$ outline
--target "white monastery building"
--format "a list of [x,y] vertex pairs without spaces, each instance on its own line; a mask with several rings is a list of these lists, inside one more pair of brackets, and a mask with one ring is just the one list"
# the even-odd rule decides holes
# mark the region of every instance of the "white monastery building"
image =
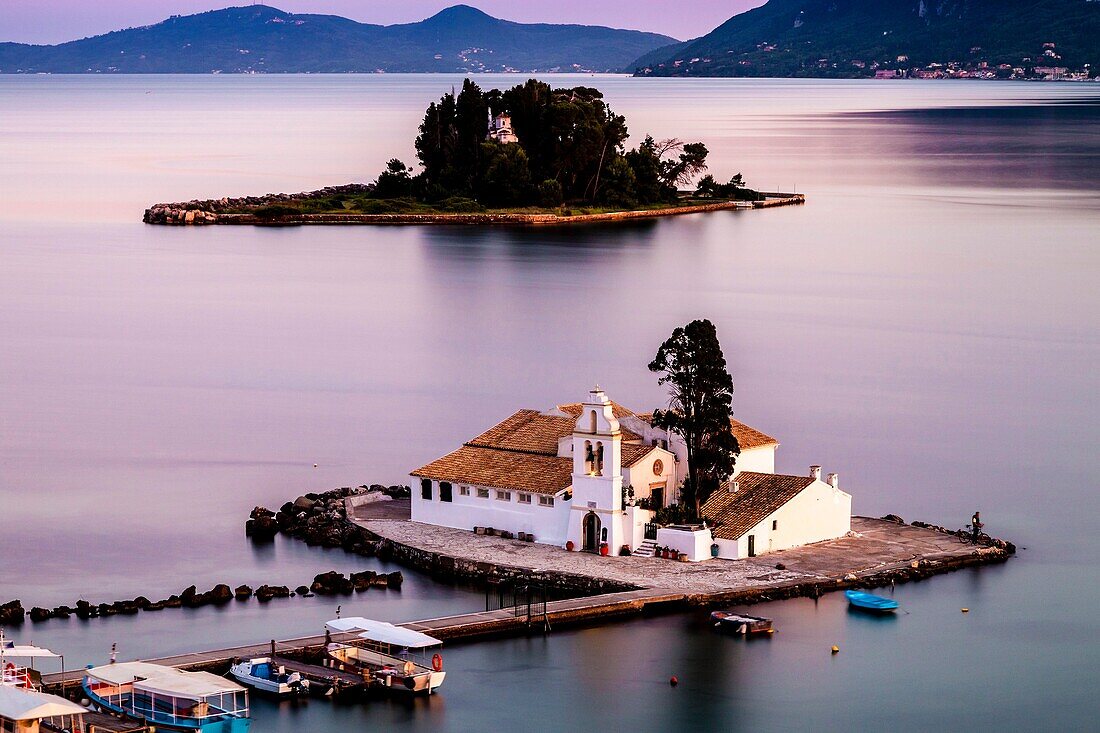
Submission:
[[489,123],[489,128],[487,139],[492,140],[501,144],[518,143],[519,139],[513,131],[511,117],[506,114],[499,114],[494,117],[490,112]]
[[741,448],[733,475],[703,504],[703,525],[659,527],[654,523],[656,510],[679,501],[679,489],[688,474],[686,445],[678,435],[652,425],[652,413],[636,413],[610,400],[597,386],[585,402],[560,405],[546,411],[522,409],[444,457],[413,471],[412,521],[469,530],[484,527],[533,536],[533,541],[601,554],[651,554],[654,546],[670,547],[696,561],[714,557],[736,559],[845,536],[850,531],[851,496],[841,490],[835,472],[823,482],[819,465],[802,476],[775,474],[776,439],[731,418],[731,426]]

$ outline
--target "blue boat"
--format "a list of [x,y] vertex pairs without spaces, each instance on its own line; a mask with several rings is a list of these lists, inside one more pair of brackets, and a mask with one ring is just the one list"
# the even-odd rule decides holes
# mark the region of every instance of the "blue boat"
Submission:
[[897,609],[899,605],[895,600],[860,591],[848,590],[844,592],[851,606],[864,610],[880,613],[886,613],[891,612]]

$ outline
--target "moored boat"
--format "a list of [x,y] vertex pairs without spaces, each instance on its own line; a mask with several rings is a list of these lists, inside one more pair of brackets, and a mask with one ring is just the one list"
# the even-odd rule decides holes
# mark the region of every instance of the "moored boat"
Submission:
[[13,660],[52,658],[56,659],[62,657],[48,649],[31,645],[18,645],[13,641],[5,638],[3,630],[0,628],[0,686],[37,689],[41,687],[41,673],[32,667],[17,663]]
[[897,601],[861,591],[847,590],[845,595],[850,605],[858,609],[878,613],[891,613],[899,607]]
[[440,652],[443,642],[428,635],[384,622],[358,617],[332,620],[325,625],[328,635],[336,634],[343,640],[326,642],[326,652],[330,665],[342,670],[355,670],[388,690],[412,693],[430,694],[441,686],[446,676]]
[[82,681],[82,688],[93,704],[115,713],[153,724],[158,728],[181,731],[200,731],[204,733],[247,733],[250,726],[248,691],[237,683],[207,672],[188,672],[166,666],[143,662],[127,662],[87,668]]
[[713,611],[711,615],[711,619],[715,626],[721,630],[731,633],[746,635],[761,633],[769,634],[774,632],[771,619],[741,614],[737,614],[724,611]]
[[310,682],[302,677],[301,673],[294,671],[287,672],[284,667],[267,657],[261,657],[241,661],[231,666],[230,674],[242,684],[262,692],[284,697],[304,696],[310,692]]

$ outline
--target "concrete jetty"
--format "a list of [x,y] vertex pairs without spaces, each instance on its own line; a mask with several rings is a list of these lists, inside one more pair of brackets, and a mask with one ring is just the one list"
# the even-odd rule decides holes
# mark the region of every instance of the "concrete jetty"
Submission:
[[[504,578],[562,588],[580,577],[589,589],[605,584],[612,592],[547,602],[535,612],[523,606],[410,621],[399,625],[452,642],[577,625],[604,623],[631,616],[720,604],[742,604],[821,594],[847,588],[876,586],[915,580],[965,567],[1006,561],[1012,548],[964,544],[952,533],[880,519],[853,517],[853,536],[751,558],[691,563],[640,557],[605,557],[418,523],[399,518],[407,512],[407,501],[352,506],[347,521],[351,527],[387,544],[394,560],[437,574],[470,579]],[[232,659],[270,655],[271,641],[145,660],[186,669],[225,669]],[[322,634],[278,641],[276,647],[281,657],[320,651],[326,640]],[[44,676],[45,686],[56,691],[79,684],[81,670]]]

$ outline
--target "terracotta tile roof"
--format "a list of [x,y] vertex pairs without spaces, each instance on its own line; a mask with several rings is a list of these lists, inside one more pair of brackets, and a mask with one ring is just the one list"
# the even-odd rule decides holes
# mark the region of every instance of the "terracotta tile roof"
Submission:
[[[581,414],[583,405],[582,403],[571,403],[567,404],[559,405],[556,408],[576,418]],[[616,402],[611,401],[613,416],[617,419],[636,414],[632,410]]]
[[567,488],[572,485],[572,459],[465,445],[457,450],[412,472],[411,475],[434,480],[550,495]]
[[[731,417],[730,420],[732,431],[737,439],[739,446],[743,449],[749,449],[769,445],[778,445],[778,440]],[[635,413],[635,416],[647,423],[652,424],[653,416],[652,412]]]
[[625,443],[621,445],[622,459],[622,467],[627,468],[632,466],[651,452],[656,449],[656,446],[643,444],[631,444]]
[[739,488],[736,493],[730,493],[728,481],[718,488],[703,505],[701,513],[713,527],[713,535],[719,539],[736,540],[810,485],[815,480],[808,476],[795,476],[749,472],[742,472],[735,477]]
[[573,433],[574,422],[572,418],[558,416],[546,415],[535,410],[523,409],[466,443],[465,445],[553,456],[557,455],[559,438]]
[[778,440],[735,419],[731,417],[730,419],[732,430],[738,441],[739,445],[743,450],[773,444],[778,445]]

